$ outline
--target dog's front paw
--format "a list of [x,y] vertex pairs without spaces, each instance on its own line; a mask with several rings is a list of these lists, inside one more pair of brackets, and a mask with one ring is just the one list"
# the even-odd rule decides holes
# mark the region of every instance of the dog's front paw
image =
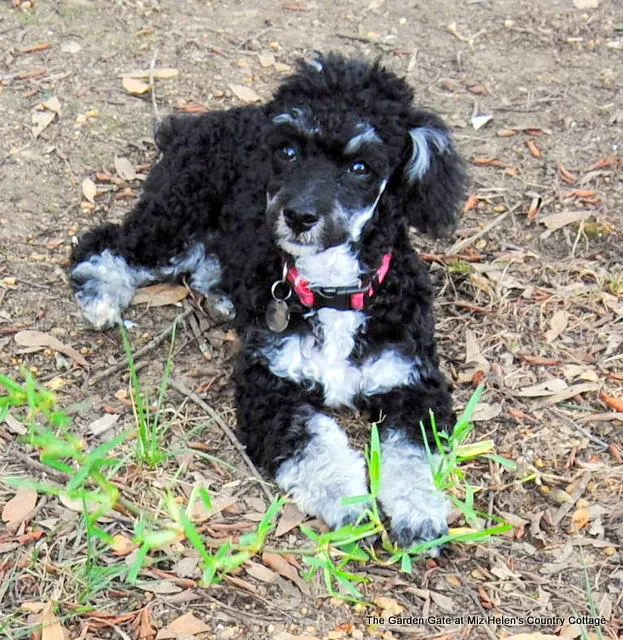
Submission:
[[[399,504],[393,505],[393,512],[390,531],[391,537],[398,546],[404,549],[408,549],[420,543],[436,539],[447,534],[448,530],[447,521],[449,510],[449,504],[446,498],[438,492],[432,489],[429,491],[417,490],[407,499],[401,500]],[[427,552],[433,557],[438,555],[440,547],[434,547]]]
[[212,319],[217,322],[227,322],[233,320],[237,314],[232,300],[227,296],[223,294],[209,293],[205,297],[205,308]]

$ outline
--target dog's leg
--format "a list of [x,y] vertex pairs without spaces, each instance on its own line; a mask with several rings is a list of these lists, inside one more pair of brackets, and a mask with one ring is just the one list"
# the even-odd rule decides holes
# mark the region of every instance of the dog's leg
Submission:
[[[451,427],[454,419],[448,386],[438,370],[430,370],[428,374],[421,377],[417,383],[410,386],[398,386],[391,390],[369,398],[371,405],[385,416],[382,426],[381,445],[381,482],[379,499],[384,511],[391,521],[391,535],[401,547],[408,548],[419,542],[431,540],[447,533],[447,516],[449,512],[449,501],[435,486],[431,467],[423,442],[424,435],[432,452],[435,448],[430,423],[429,409],[434,412],[437,428],[442,429]],[[420,423],[425,427],[423,435]]]
[[307,441],[293,456],[283,461],[278,468],[276,475],[276,482],[283,491],[290,493],[302,511],[321,517],[332,528],[336,528],[348,522],[354,522],[363,510],[365,504],[343,505],[343,498],[363,495],[368,493],[365,461],[362,454],[349,447],[347,436],[338,425],[333,418],[321,413],[314,413],[297,418],[304,423],[304,431]]
[[273,474],[280,489],[291,494],[301,509],[324,520],[332,528],[355,521],[366,504],[344,505],[341,499],[368,494],[365,460],[362,455],[349,447],[347,436],[340,428],[334,419],[323,413],[302,398],[304,390],[290,381],[275,377],[265,366],[250,358],[243,359],[233,374],[236,384],[238,425],[240,437],[253,461]]
[[393,539],[403,548],[409,548],[416,543],[434,539],[447,533],[447,518],[449,511],[449,501],[434,485],[432,472],[425,448],[420,444],[413,441],[405,430],[395,429],[388,429],[383,435],[381,442],[381,482],[379,499],[384,511],[391,518],[391,531]]
[[121,252],[116,249],[120,228],[115,225],[106,225],[86,234],[74,252],[70,276],[76,297],[82,309],[83,315],[96,330],[110,328],[121,321],[121,313],[130,303],[137,287],[155,281],[157,277],[155,271],[146,267],[132,265]]

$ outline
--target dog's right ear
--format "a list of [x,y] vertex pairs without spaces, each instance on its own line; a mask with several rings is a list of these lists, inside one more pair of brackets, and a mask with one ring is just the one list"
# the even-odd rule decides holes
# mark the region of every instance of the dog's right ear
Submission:
[[409,224],[415,226],[419,231],[437,236],[446,235],[454,230],[458,219],[457,214],[460,203],[464,200],[466,176],[463,163],[456,151],[449,130],[439,117],[429,112],[419,110],[412,113],[408,124],[406,161],[402,167],[401,184],[404,211],[406,212]]

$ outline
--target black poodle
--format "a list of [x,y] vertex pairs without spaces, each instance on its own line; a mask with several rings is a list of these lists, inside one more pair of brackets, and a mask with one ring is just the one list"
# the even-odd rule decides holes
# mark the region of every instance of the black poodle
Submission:
[[273,474],[280,489],[291,494],[302,510],[323,518],[332,528],[357,519],[366,504],[343,505],[343,498],[368,493],[366,467],[362,454],[350,447],[346,435],[325,408],[356,407],[381,416],[382,474],[379,498],[395,540],[404,547],[445,534],[449,501],[435,489],[422,440],[420,422],[429,430],[431,409],[439,428],[451,426],[454,418],[448,384],[439,370],[434,337],[433,294],[428,272],[409,243],[408,226],[436,234],[453,229],[457,206],[463,195],[464,172],[447,128],[437,115],[412,105],[413,92],[406,82],[382,66],[331,54],[311,62],[300,62],[298,72],[285,80],[269,103],[192,116],[170,117],[161,124],[155,136],[163,155],[146,179],[142,198],[121,225],[107,224],[85,234],[72,254],[71,278],[84,315],[96,329],[117,324],[138,286],[188,274],[192,288],[205,295],[213,312],[233,322],[245,345],[234,371],[239,434],[253,461]]

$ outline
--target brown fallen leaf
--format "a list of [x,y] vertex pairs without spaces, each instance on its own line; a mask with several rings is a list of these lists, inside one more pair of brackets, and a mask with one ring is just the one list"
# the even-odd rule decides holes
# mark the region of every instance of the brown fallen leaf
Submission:
[[602,386],[598,383],[584,383],[571,386],[567,389],[548,397],[534,403],[531,408],[533,410],[551,406],[587,392],[597,391]]
[[309,585],[302,580],[298,574],[297,570],[290,564],[284,556],[270,552],[264,552],[262,555],[262,561],[269,567],[295,584],[303,594],[310,595],[310,590]]
[[176,106],[176,111],[184,113],[206,113],[210,110],[204,106],[199,104],[189,104],[187,105],[180,105]]
[[137,616],[132,624],[133,629],[137,635],[138,640],[150,640],[155,637],[156,631],[151,623],[151,610],[150,606],[145,606],[140,611],[139,615]]
[[42,111],[34,111],[32,115],[32,120],[33,126],[31,129],[34,138],[37,138],[52,122],[56,116],[55,112],[44,110]]
[[29,517],[36,505],[38,496],[37,492],[33,489],[25,486],[18,487],[14,496],[5,505],[2,511],[1,517],[9,529],[14,530]]
[[125,91],[133,95],[142,95],[150,91],[150,85],[137,78],[131,77],[124,77],[122,80],[122,85]]
[[36,601],[27,601],[29,602],[24,602],[20,604],[20,608],[35,614],[43,611],[46,607],[48,603]]
[[276,528],[275,536],[279,537],[290,531],[300,525],[305,520],[306,515],[298,509],[298,507],[293,503],[287,503],[285,506]]
[[558,164],[558,173],[562,181],[570,185],[577,183],[577,177],[568,170],[562,164]]
[[562,335],[568,326],[569,316],[565,310],[560,309],[555,312],[550,321],[550,328],[546,333],[546,342],[550,344],[556,340],[561,335]]
[[19,55],[23,55],[42,51],[50,49],[52,45],[48,43],[39,43],[26,47],[20,47],[15,49],[14,52]]
[[114,161],[115,169],[117,173],[123,180],[130,181],[135,180],[137,175],[135,168],[132,164],[127,158],[115,156]]
[[251,88],[243,85],[234,84],[230,84],[229,87],[236,97],[246,103],[252,103],[261,101],[261,97]]
[[92,204],[96,203],[95,202],[95,197],[97,194],[97,188],[95,183],[91,179],[87,177],[82,181],[81,186],[82,192],[86,200]]
[[527,213],[526,220],[527,224],[533,224],[536,217],[540,211],[542,206],[542,199],[539,195],[532,198],[530,206]]
[[476,157],[471,160],[473,165],[480,166],[493,166],[501,168],[506,168],[508,165],[502,161],[497,159]]
[[110,546],[114,554],[118,556],[126,556],[137,548],[137,545],[128,538],[122,534],[116,534],[113,538]]
[[497,131],[496,135],[499,137],[511,137],[517,135],[518,131],[514,129],[502,129]]
[[176,619],[157,633],[156,640],[165,640],[183,638],[188,636],[192,636],[210,631],[210,627],[205,623],[190,612],[176,618]]
[[41,103],[41,107],[46,110],[50,111],[54,113],[58,116],[61,117],[61,104],[58,98],[53,96]]
[[590,198],[595,197],[596,193],[594,190],[590,190],[574,189],[576,190],[571,190],[563,194],[562,198]]
[[565,211],[567,212],[555,213],[540,217],[538,222],[548,228],[540,235],[544,239],[550,236],[553,232],[568,225],[585,220],[592,215],[590,211]]
[[120,78],[148,79],[152,77],[158,79],[168,79],[176,77],[179,75],[179,70],[175,68],[155,68],[152,70],[140,70],[124,73],[119,75]]
[[58,617],[52,612],[53,604],[51,601],[43,611],[41,617],[41,640],[66,640],[66,635]]
[[530,139],[525,142],[525,144],[533,157],[537,158],[541,158],[542,156],[542,152],[534,140]]
[[616,157],[605,157],[599,160],[592,165],[587,169],[586,168],[586,173],[597,170],[602,168],[619,166],[622,162],[622,158],[614,156]]
[[276,60],[273,54],[269,52],[263,52],[258,54],[258,60],[260,64],[263,68],[271,67],[275,64]]
[[527,633],[523,633],[517,634],[510,636],[506,636],[503,640],[560,640],[560,636],[550,634],[546,634],[539,632],[529,632]]
[[244,566],[246,572],[251,576],[262,582],[269,583],[274,583],[277,578],[277,574],[266,566],[249,560]]
[[587,525],[591,518],[590,511],[585,508],[579,508],[572,514],[571,518],[571,522],[569,530],[570,534],[578,533],[580,529],[581,529]]
[[17,333],[14,337],[16,343],[20,346],[49,348],[59,352],[69,357],[79,365],[85,368],[90,368],[89,364],[83,356],[71,346],[66,345],[52,335],[40,331],[32,330],[25,330]]
[[397,601],[393,599],[386,596],[380,596],[374,599],[374,604],[389,615],[393,615],[397,616],[404,612],[404,607]]
[[463,209],[463,213],[465,213],[473,209],[477,206],[478,202],[478,198],[479,197],[474,194],[470,194],[468,197]]
[[152,307],[162,306],[174,304],[182,300],[188,296],[189,292],[187,288],[181,285],[162,283],[138,289],[131,303],[133,305],[146,304]]
[[623,400],[612,396],[610,396],[603,392],[599,393],[599,398],[617,412],[623,413]]

